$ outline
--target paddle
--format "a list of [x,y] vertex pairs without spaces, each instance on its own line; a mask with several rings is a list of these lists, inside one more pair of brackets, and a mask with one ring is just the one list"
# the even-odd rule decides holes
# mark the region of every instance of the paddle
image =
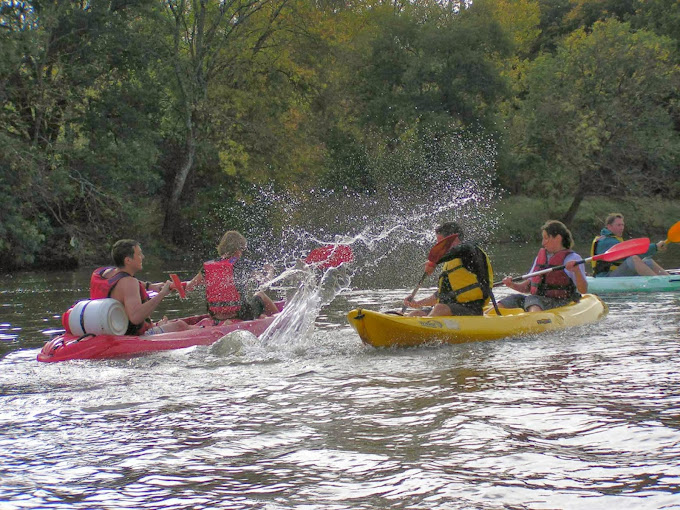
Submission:
[[[646,252],[649,248],[650,241],[649,238],[637,238],[618,243],[602,254],[592,256],[578,261],[577,264],[581,264],[593,260],[602,260],[607,262],[611,262],[635,255],[639,255]],[[557,270],[565,269],[566,265],[561,265],[529,273],[512,279],[513,282],[516,282]],[[492,284],[495,288],[503,283],[503,281]]]
[[680,243],[680,221],[679,221],[669,228],[666,240],[662,243],[666,244],[673,243]]
[[177,274],[170,274],[170,276],[174,285],[174,287],[178,292],[181,299],[187,298],[186,297],[186,295],[185,290]]
[[[428,263],[432,264],[436,266],[439,261],[449,250],[454,242],[460,235],[456,233],[443,238],[432,247],[428,255]],[[409,301],[414,298],[425,279],[429,275],[425,271],[413,291],[408,298]],[[408,306],[403,305],[401,312],[403,314]]]
[[[338,267],[346,262],[352,262],[354,259],[351,247],[347,245],[328,245],[314,249],[310,252],[304,260],[305,264],[324,270],[333,267]],[[297,269],[290,268],[286,270],[275,278],[260,285],[259,290],[269,287],[278,282],[292,275]]]
[[346,262],[352,262],[354,259],[351,247],[347,245],[327,245],[315,249],[310,252],[305,259],[305,263],[309,265],[314,265],[320,269],[324,270],[333,267],[337,267]]

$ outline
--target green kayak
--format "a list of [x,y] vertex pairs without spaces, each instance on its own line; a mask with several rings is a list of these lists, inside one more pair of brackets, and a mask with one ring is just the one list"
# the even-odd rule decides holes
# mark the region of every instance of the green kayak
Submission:
[[673,274],[669,275],[649,276],[617,277],[598,277],[600,278],[587,277],[588,287],[588,292],[594,294],[615,293],[638,292],[675,292],[680,291],[680,274]]

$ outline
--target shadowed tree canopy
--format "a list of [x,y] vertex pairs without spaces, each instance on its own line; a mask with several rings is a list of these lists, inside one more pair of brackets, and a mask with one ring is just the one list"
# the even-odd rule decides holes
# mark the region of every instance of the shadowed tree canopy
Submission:
[[544,55],[536,59],[527,71],[526,83],[527,97],[514,121],[523,134],[514,148],[526,187],[531,192],[560,197],[572,196],[573,202],[563,219],[569,224],[586,194],[612,194],[616,195],[668,193],[669,186],[676,182],[680,153],[680,135],[674,128],[669,102],[680,86],[680,73],[673,54],[673,45],[670,40],[645,31],[633,32],[628,24],[611,19],[605,22],[596,22],[590,33],[580,29],[570,35],[558,47],[555,55]]

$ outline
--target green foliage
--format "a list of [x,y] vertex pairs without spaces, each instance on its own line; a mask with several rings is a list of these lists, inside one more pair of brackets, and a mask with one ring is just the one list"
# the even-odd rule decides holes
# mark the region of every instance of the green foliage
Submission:
[[631,23],[634,28],[639,28],[653,31],[659,35],[663,35],[671,38],[675,41],[677,50],[680,50],[680,3],[676,0],[647,0],[643,1],[639,1],[636,14],[631,20]]
[[[579,242],[579,246],[583,247],[600,231],[608,214],[614,212],[620,212],[625,216],[627,235],[631,237],[649,237],[660,240],[665,238],[668,228],[680,219],[680,203],[676,200],[662,200],[643,197],[622,199],[618,197],[597,196],[585,198],[574,219],[568,226]],[[502,200],[496,205],[501,219],[498,230],[498,242],[536,242],[538,230],[546,220],[558,217],[569,204],[568,200],[549,200],[539,197],[530,197],[522,195],[513,195]]]
[[415,122],[434,123],[449,122],[452,118],[460,126],[483,125],[489,127],[493,124],[496,101],[506,93],[505,86],[493,57],[507,54],[509,41],[496,22],[481,5],[454,17],[435,6],[421,7],[416,5],[396,15],[388,12],[378,19],[378,30],[369,53],[361,63],[359,88],[365,108],[363,119],[365,124],[379,127],[393,136],[398,136]]
[[[669,113],[669,99],[677,92],[680,76],[669,40],[644,31],[633,32],[628,24],[611,20],[594,24],[591,34],[578,29],[560,44],[555,55],[544,55],[536,59],[527,71],[526,84],[527,96],[512,124],[521,133],[515,140],[513,151],[525,182],[524,191],[557,196],[582,196],[586,193],[644,194],[657,193],[670,198],[667,183],[677,171],[680,160],[680,138]],[[505,175],[506,179],[519,173],[519,168]]]
[[286,200],[303,202],[306,192],[323,188],[336,197],[349,193],[389,193],[395,207],[407,214],[413,205],[398,198],[426,194],[434,178],[456,187],[467,174],[489,186],[497,168],[505,190],[559,199],[555,216],[573,199],[569,213],[578,224],[578,206],[588,193],[680,197],[680,111],[678,57],[680,9],[676,0],[479,0],[461,3],[413,2],[306,2],[302,0],[171,0],[23,2],[7,0],[0,7],[0,143],[4,149],[0,154],[0,266],[10,268],[105,259],[112,240],[133,236],[162,248],[210,253],[225,228],[237,228],[264,245],[272,229],[285,228]]

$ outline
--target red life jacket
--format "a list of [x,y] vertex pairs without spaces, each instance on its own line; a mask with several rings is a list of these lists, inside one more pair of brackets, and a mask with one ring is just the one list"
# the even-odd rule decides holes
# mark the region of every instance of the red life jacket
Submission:
[[[112,277],[107,279],[103,276],[106,272],[116,268],[108,267],[101,267],[94,270],[91,276],[90,287],[90,299],[98,299],[109,298],[114,288],[122,278],[133,276],[128,273],[123,271],[118,272]],[[130,322],[125,335],[140,335],[152,326],[150,319],[147,319],[141,324],[136,325]],[[140,296],[142,304],[150,299],[143,284],[139,281]]]
[[215,318],[221,319],[232,318],[237,314],[241,307],[241,297],[235,284],[233,272],[233,264],[236,259],[222,259],[204,262],[203,269],[206,287],[206,297],[208,305],[208,312]]
[[[531,294],[560,299],[575,299],[579,296],[576,286],[564,270],[556,270],[540,275],[531,278]],[[563,265],[566,257],[574,251],[565,249],[556,253],[547,262],[547,249],[541,248],[538,253],[535,266],[533,270],[541,270]]]

